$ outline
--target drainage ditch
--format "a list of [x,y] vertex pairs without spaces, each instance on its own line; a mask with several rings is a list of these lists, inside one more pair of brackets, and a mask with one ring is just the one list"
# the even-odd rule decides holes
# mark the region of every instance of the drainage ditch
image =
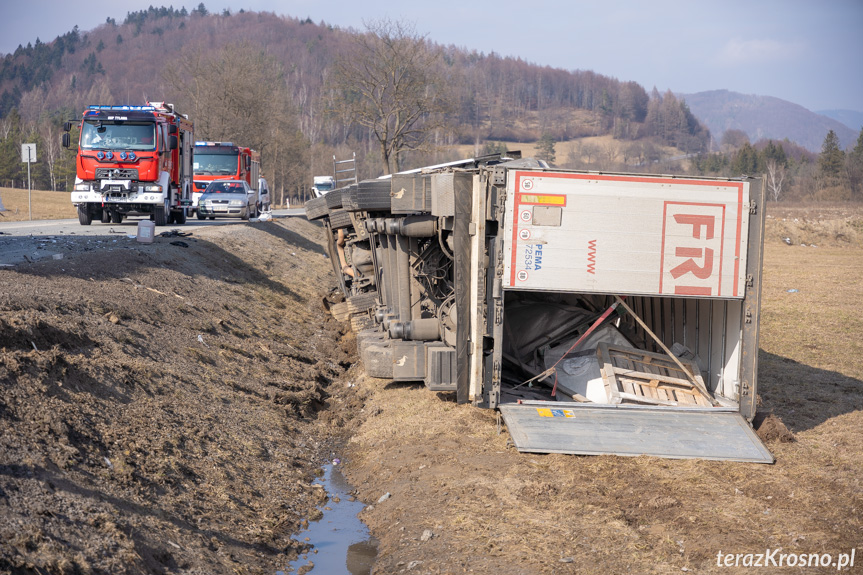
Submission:
[[351,495],[352,488],[341,472],[338,464],[331,463],[324,466],[324,475],[314,482],[323,486],[328,496],[327,501],[321,509],[323,515],[319,520],[310,522],[308,527],[296,536],[301,540],[309,539],[310,550],[288,565],[285,571],[277,571],[276,575],[302,574],[307,573],[326,575],[369,575],[377,554],[377,540],[371,537],[367,526],[357,516],[365,506]]

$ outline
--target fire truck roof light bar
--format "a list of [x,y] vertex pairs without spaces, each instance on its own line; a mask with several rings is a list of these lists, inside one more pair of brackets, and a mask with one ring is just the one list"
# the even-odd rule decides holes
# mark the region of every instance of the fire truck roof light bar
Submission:
[[120,106],[98,105],[92,105],[88,106],[88,110],[111,111],[154,111],[157,109],[152,106],[130,106],[126,105]]
[[196,141],[194,146],[232,146],[235,145],[231,142],[222,142],[202,141]]

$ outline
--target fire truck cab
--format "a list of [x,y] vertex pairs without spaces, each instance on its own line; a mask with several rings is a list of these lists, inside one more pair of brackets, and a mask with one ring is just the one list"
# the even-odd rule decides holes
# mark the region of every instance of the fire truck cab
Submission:
[[256,198],[261,176],[261,169],[260,154],[251,148],[238,146],[230,142],[198,141],[194,147],[194,187],[192,195],[192,212],[197,211],[198,201],[211,181],[223,179],[238,179],[246,181],[252,189],[256,191]]
[[[70,200],[76,206],[80,223],[87,226],[96,218],[105,223],[119,223],[128,215],[149,215],[157,226],[186,223],[186,209],[191,203],[193,124],[186,116],[176,112],[173,105],[161,102],[149,102],[143,106],[122,106],[92,105],[85,110],[81,121],[78,151],[76,159],[76,181]],[[64,125],[63,146],[70,147],[71,122]]]

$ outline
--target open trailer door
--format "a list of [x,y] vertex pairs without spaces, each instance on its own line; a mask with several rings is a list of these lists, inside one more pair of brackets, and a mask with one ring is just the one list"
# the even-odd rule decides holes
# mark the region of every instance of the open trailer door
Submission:
[[[769,463],[775,461],[748,424],[754,415],[763,217],[756,209],[764,194],[760,180],[731,180],[515,170],[508,174],[506,208],[496,240],[503,248],[497,271],[500,287],[488,305],[500,308],[501,325],[494,333],[494,351],[488,356],[493,376],[500,373],[496,366],[515,366],[509,381],[519,382],[527,378],[553,380],[558,401],[534,401],[524,382],[507,389],[500,385],[490,388],[490,403],[497,403],[518,451],[547,453],[641,455]],[[570,346],[599,313],[617,300],[622,307],[602,325],[614,338],[585,348]],[[684,349],[691,361],[685,369],[671,349]],[[591,376],[579,362],[596,362]],[[556,334],[575,333],[568,341]]]
[[646,455],[679,459],[691,458],[762,463],[773,463],[774,459],[742,416],[735,409],[717,408],[675,408],[628,405],[590,405],[579,403],[527,401],[520,403],[500,404],[499,408],[516,447],[521,452],[556,453],[590,455],[613,454],[627,456]]

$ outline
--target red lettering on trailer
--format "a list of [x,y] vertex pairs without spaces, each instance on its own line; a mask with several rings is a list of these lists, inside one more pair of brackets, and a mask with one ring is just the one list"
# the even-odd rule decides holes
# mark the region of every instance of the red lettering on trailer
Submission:
[[[669,272],[676,279],[687,273],[691,273],[700,279],[706,279],[712,274],[714,257],[713,250],[709,248],[700,249],[700,248],[677,247],[675,250],[675,257],[689,258]],[[693,258],[703,258],[703,266],[699,266]]]
[[724,235],[725,204],[665,202],[663,218],[663,230],[660,284],[659,293],[673,293],[677,295],[714,296],[722,295],[722,262]]
[[596,246],[597,240],[593,239],[588,242],[588,257],[587,272],[595,275],[596,257]]
[[[516,269],[517,249],[520,227],[519,208],[530,203],[523,198],[524,193],[523,182],[531,179],[531,193],[536,195],[536,179],[657,184],[698,186],[705,189],[716,188],[726,191],[737,190],[737,202],[725,204],[705,203],[666,202],[666,212],[669,204],[700,206],[710,206],[720,209],[721,217],[713,220],[714,229],[710,229],[706,221],[698,218],[706,214],[695,211],[688,213],[683,210],[673,212],[684,218],[672,222],[677,227],[687,222],[686,217],[695,217],[689,223],[689,235],[703,243],[708,242],[719,259],[718,273],[709,277],[716,280],[715,286],[679,283],[672,277],[663,278],[664,273],[670,272],[667,266],[676,267],[681,263],[674,254],[673,247],[678,247],[676,243],[671,246],[670,253],[666,254],[666,228],[669,222],[664,217],[659,285],[659,293],[702,296],[711,295],[738,297],[740,290],[739,282],[743,228],[744,192],[745,183],[737,181],[725,181],[662,177],[607,175],[598,174],[516,171],[511,241],[509,286],[516,286]],[[723,261],[723,248],[726,243],[724,233],[726,209],[734,209],[734,246],[733,275],[731,283],[731,294],[720,292]],[[704,282],[690,273],[680,278],[691,277],[699,282]],[[663,291],[663,281],[667,282],[674,284]],[[685,244],[679,247],[708,247]]]

